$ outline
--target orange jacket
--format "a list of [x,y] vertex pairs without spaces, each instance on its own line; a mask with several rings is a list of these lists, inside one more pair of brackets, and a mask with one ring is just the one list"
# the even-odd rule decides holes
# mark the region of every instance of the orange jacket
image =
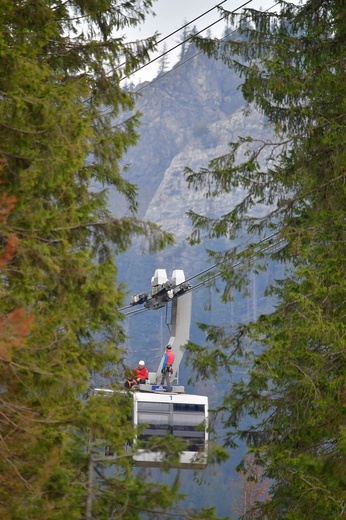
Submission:
[[133,377],[137,379],[148,379],[149,373],[147,368],[145,367],[147,366],[138,366],[134,369],[133,373]]

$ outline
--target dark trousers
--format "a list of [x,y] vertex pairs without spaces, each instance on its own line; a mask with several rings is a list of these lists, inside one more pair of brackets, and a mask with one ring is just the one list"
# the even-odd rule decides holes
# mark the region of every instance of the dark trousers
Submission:
[[146,379],[134,378],[126,381],[124,385],[126,389],[127,388],[131,388],[134,385],[142,384],[146,383]]
[[170,373],[171,375],[170,369],[166,369],[162,376],[161,383],[161,385],[164,385],[166,380],[167,390],[171,391],[172,386],[171,388]]

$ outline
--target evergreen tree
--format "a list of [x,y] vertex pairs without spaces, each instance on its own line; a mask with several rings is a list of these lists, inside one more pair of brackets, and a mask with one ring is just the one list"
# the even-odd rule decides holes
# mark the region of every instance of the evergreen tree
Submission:
[[[85,399],[96,376],[111,379],[114,383],[124,377],[121,344],[124,337],[120,308],[124,300],[124,288],[117,285],[117,271],[114,256],[124,251],[135,236],[142,236],[150,252],[172,243],[172,237],[154,224],[136,219],[136,187],[122,178],[119,161],[128,147],[136,143],[139,114],[133,114],[135,95],[121,89],[119,81],[149,59],[149,51],[155,48],[155,37],[135,44],[127,43],[120,31],[140,23],[151,8],[152,0],[137,1],[91,0],[2,0],[0,7],[0,156],[1,162],[0,235],[1,239],[0,276],[0,515],[2,519],[22,519],[139,518],[144,508],[158,516],[173,503],[178,495],[178,488],[148,483],[132,472],[131,458],[124,447],[132,442],[134,433],[129,420],[131,405],[120,392],[107,400],[97,396]],[[107,209],[107,186],[112,186],[128,199],[132,217],[114,219]],[[114,463],[111,468],[96,444],[103,438],[112,446]]]
[[188,20],[184,19],[184,26],[179,38],[180,39],[181,49],[180,54],[179,61],[182,60],[186,53],[189,45],[189,41],[190,29],[188,25],[187,26],[187,21]]
[[[237,27],[240,40],[223,43],[196,39],[196,44],[211,56],[219,56],[243,78],[242,91],[250,112],[255,107],[264,114],[276,133],[276,139],[269,142],[244,136],[231,144],[230,153],[212,161],[208,168],[195,172],[187,170],[188,182],[196,189],[205,186],[210,197],[239,187],[244,189],[244,200],[220,219],[189,213],[196,228],[192,240],[200,240],[203,233],[210,237],[226,236],[232,239],[246,230],[254,241],[241,255],[232,249],[215,255],[226,283],[224,297],[228,301],[232,290],[245,288],[248,274],[266,266],[269,241],[261,241],[266,234],[274,234],[273,241],[286,247],[270,256],[287,264],[286,277],[269,289],[278,302],[274,312],[248,325],[241,325],[229,336],[218,327],[204,327],[208,338],[215,346],[214,353],[202,359],[198,345],[190,345],[190,356],[206,377],[218,364],[243,362],[240,354],[244,339],[263,346],[260,352],[244,359],[250,377],[232,386],[221,407],[224,414],[228,445],[233,447],[238,437],[246,440],[248,449],[271,482],[270,500],[260,506],[260,512],[249,511],[246,517],[305,519],[323,519],[340,518],[345,514],[346,494],[346,455],[345,404],[346,400],[345,231],[346,198],[345,189],[346,9],[345,1],[308,0],[301,6],[280,1],[281,10],[276,13],[247,10]],[[258,204],[265,205],[268,210],[259,217],[254,210]],[[242,265],[242,269],[235,270],[235,263]]]
[[162,54],[159,61],[158,74],[158,75],[163,74],[168,71],[169,65],[169,60],[167,56],[167,55],[169,51],[167,51],[167,47],[166,42],[164,45]]

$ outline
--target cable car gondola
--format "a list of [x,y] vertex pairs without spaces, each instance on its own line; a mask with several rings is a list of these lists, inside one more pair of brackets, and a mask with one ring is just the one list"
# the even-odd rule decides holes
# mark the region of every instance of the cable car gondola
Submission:
[[[162,437],[168,434],[186,441],[186,449],[181,453],[179,463],[176,467],[183,468],[204,469],[207,464],[208,440],[208,396],[186,394],[183,386],[174,385],[190,332],[192,298],[189,284],[185,280],[184,272],[180,270],[173,271],[172,280],[168,281],[165,269],[157,269],[151,281],[151,294],[142,293],[131,298],[131,305],[142,304],[148,309],[156,309],[166,306],[168,302],[172,301],[171,316],[171,335],[169,342],[175,355],[173,371],[170,377],[172,382],[172,391],[167,393],[167,386],[161,385],[163,357],[160,362],[156,372],[150,372],[148,380],[144,383],[139,385],[133,393],[133,411],[132,418],[134,427],[139,433],[137,439],[140,445],[133,453],[133,459],[136,465],[142,467],[162,467],[164,463],[164,454],[159,451],[150,451],[141,446],[152,437]],[[95,389],[94,393],[98,394],[107,395],[108,389]]]

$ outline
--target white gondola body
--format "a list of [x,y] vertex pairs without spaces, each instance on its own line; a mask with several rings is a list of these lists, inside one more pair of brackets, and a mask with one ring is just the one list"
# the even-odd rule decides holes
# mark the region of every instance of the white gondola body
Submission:
[[[186,441],[186,450],[181,453],[179,467],[185,468],[202,469],[206,467],[207,461],[208,433],[208,400],[207,396],[171,393],[167,394],[134,392],[133,397],[134,401],[133,414],[134,427],[140,431],[138,439],[145,441],[152,437],[161,437],[168,434]],[[133,458],[137,466],[158,467],[164,466],[164,453],[157,451],[150,451],[143,449],[139,449],[134,452]]]

